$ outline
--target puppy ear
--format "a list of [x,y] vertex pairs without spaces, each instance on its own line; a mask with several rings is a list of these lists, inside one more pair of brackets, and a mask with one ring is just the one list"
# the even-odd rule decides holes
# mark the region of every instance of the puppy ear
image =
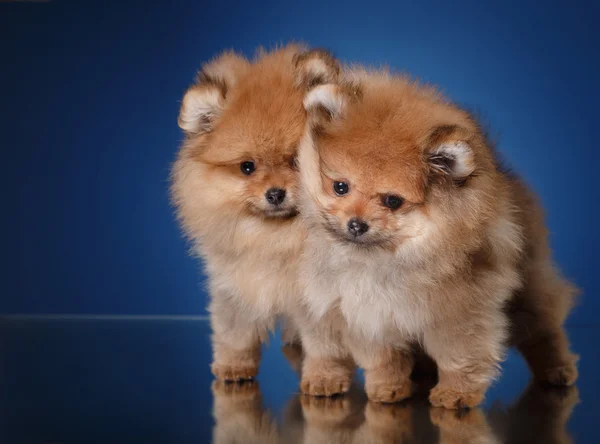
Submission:
[[223,54],[211,62],[203,66],[197,77],[196,84],[189,89],[184,96],[178,120],[179,125],[189,137],[210,131],[213,127],[214,123],[222,112],[225,106],[228,91],[233,88],[240,77],[246,72],[250,65],[246,59],[231,52]]
[[306,196],[310,196],[315,202],[320,202],[323,194],[321,189],[322,179],[320,172],[320,157],[315,137],[331,120],[341,115],[345,106],[345,97],[339,86],[334,84],[324,84],[316,87],[309,91],[303,102],[308,115],[307,129],[299,145],[298,156],[298,162],[303,186]]
[[328,51],[321,49],[315,49],[299,53],[294,58],[294,62],[296,71],[297,83],[302,87],[308,90],[318,85],[337,83],[340,72],[340,65],[336,58],[331,55]]
[[308,92],[303,101],[304,106],[309,115],[320,114],[324,114],[324,117],[328,120],[332,120],[341,116],[342,115],[346,105],[346,101],[343,93],[339,85],[329,84],[318,86]]
[[435,129],[429,138],[427,153],[427,159],[432,173],[448,176],[455,180],[460,180],[465,179],[473,173],[476,167],[475,156],[472,148],[468,142],[469,139],[466,134],[466,130],[457,126],[443,126]]
[[190,88],[186,93],[183,99],[178,120],[179,127],[183,130],[190,136],[210,131],[214,122],[221,113],[225,103],[225,96],[221,88],[215,85],[209,84],[205,85],[197,85]]

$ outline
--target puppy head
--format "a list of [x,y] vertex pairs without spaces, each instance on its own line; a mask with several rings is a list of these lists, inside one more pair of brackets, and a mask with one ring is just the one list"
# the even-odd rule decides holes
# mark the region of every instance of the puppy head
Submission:
[[485,193],[487,172],[492,168],[492,162],[482,136],[476,125],[467,114],[447,102],[433,89],[421,87],[404,79],[379,72],[349,71],[346,79],[339,84],[318,86],[306,95],[304,103],[309,115],[308,129],[300,148],[299,161],[307,198],[306,212],[308,220],[324,228],[335,241],[365,248],[384,248],[395,251],[417,239],[441,239],[445,236],[459,236],[472,229],[480,216],[487,211],[490,203]]
[[299,179],[296,164],[296,152],[307,118],[302,102],[307,90],[324,81],[335,81],[339,71],[337,63],[328,53],[318,50],[308,51],[301,46],[290,45],[271,52],[260,52],[255,61],[251,62],[235,54],[227,53],[203,67],[196,84],[185,93],[178,122],[187,137],[186,144],[193,160],[202,164],[206,176],[197,192],[210,201],[212,208],[224,206],[264,218],[288,218],[297,214],[298,183]]

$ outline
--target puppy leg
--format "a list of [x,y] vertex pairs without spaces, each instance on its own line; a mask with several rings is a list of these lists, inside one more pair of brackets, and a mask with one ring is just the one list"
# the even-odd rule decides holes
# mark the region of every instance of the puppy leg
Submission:
[[338,314],[332,312],[316,322],[312,322],[308,318],[303,322],[299,323],[301,338],[305,354],[302,366],[301,391],[305,394],[316,396],[329,396],[346,393],[349,389],[355,366],[349,352],[344,345],[342,339],[341,321]]
[[535,378],[539,381],[557,386],[569,386],[574,384],[578,377],[578,373],[576,365],[577,357],[569,351],[569,344],[564,329],[557,326],[554,330],[541,333],[522,342],[518,346],[519,351],[522,353]]
[[248,319],[243,311],[234,306],[214,300],[210,307],[212,330],[213,362],[211,368],[217,379],[227,381],[236,381],[249,380],[255,378],[258,372],[261,340],[268,334],[268,323]]
[[476,406],[483,400],[486,390],[497,373],[500,362],[504,354],[504,347],[506,324],[504,317],[499,313],[494,316],[481,319],[476,323],[470,324],[464,320],[436,326],[436,328],[426,331],[424,337],[424,344],[427,351],[438,364],[439,383],[431,390],[429,398],[432,406],[453,409]]
[[352,349],[353,355],[360,366],[364,368],[365,374],[365,389],[370,402],[394,403],[411,396],[413,392],[413,384],[410,378],[414,362],[414,357],[410,347],[393,349],[366,343],[359,344],[357,341],[353,341]]
[[536,379],[542,382],[558,386],[568,386],[573,384],[578,376],[576,364],[578,356],[570,352],[569,342],[563,324],[571,305],[575,290],[571,285],[559,276],[550,264],[534,265],[530,278],[523,290],[517,295],[509,308],[509,314],[512,325],[512,334],[511,343],[517,347],[524,357]]

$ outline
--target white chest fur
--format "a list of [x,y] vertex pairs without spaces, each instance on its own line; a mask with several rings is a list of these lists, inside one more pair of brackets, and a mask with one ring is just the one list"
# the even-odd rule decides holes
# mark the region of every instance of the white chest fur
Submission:
[[385,253],[368,256],[351,254],[347,248],[333,245],[330,250],[311,249],[310,261],[307,254],[302,261],[303,281],[307,283],[306,296],[310,308],[315,316],[321,317],[330,309],[335,306],[339,307],[348,325],[350,333],[354,332],[370,340],[379,341],[385,339],[388,343],[394,336],[405,338],[419,335],[430,318],[427,308],[426,295],[409,286],[398,265],[389,254]]
[[[205,260],[213,297],[219,294],[236,301],[239,309],[243,310],[256,319],[268,317],[288,312],[298,302],[299,294],[297,279],[297,270],[301,241],[303,234],[297,225],[293,224],[270,230],[257,224],[248,227],[241,223],[236,226],[235,238],[230,239],[228,243],[215,246],[206,244],[199,250]],[[243,243],[242,248],[234,249],[228,246],[234,243],[240,244],[240,237]]]

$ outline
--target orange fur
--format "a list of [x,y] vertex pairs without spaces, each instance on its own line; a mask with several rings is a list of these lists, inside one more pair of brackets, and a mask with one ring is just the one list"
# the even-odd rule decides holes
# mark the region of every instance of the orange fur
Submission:
[[[291,45],[269,52],[261,52],[254,62],[232,53],[226,53],[202,67],[197,82],[185,93],[178,122],[187,135],[172,171],[172,195],[183,229],[204,261],[208,277],[214,358],[212,369],[217,378],[228,380],[251,379],[257,374],[260,356],[260,345],[279,317],[292,318],[300,293],[297,283],[297,262],[305,232],[297,218],[298,176],[295,160],[296,150],[307,118],[301,102],[307,89],[324,80],[333,81],[340,70],[329,55],[322,51],[308,51],[299,45]],[[285,190],[285,196],[280,204],[268,203],[267,192],[273,189]],[[292,322],[284,336],[291,342],[298,340]],[[252,162],[253,170],[242,171],[244,162]]]
[[[385,379],[392,392],[408,395],[405,384],[411,369],[403,370],[403,381],[393,372],[374,372],[383,356],[390,356],[397,350],[404,357],[414,343],[420,343],[437,364],[440,378],[429,399],[434,405],[452,408],[477,406],[498,370],[509,336],[524,354],[536,377],[551,384],[572,384],[576,378],[575,357],[570,352],[562,325],[572,304],[573,290],[552,265],[541,211],[522,182],[501,169],[478,123],[469,115],[445,99],[436,90],[387,73],[348,68],[341,85],[322,85],[309,92],[304,101],[310,117],[299,153],[302,187],[301,213],[309,229],[301,263],[300,279],[310,314],[301,327],[302,340],[306,345],[306,360],[352,356],[365,370],[367,392],[375,377]],[[369,229],[356,236],[346,226],[357,217]],[[403,198],[403,204],[395,211],[382,204],[389,195]],[[339,197],[332,190],[332,183],[345,182],[350,190]],[[407,365],[401,357],[395,365],[403,368]],[[370,398],[385,402],[371,391]]]

